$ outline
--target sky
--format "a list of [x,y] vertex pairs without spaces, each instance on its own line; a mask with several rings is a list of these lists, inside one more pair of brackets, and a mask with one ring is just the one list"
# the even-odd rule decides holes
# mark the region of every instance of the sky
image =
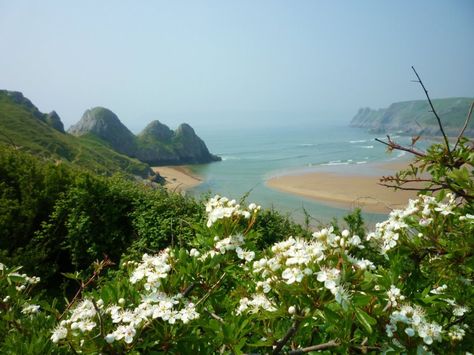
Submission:
[[96,106],[108,107],[134,132],[140,131],[152,120],[158,119],[173,128],[185,121],[195,127],[204,127],[300,123],[349,122],[360,107],[382,108],[394,102],[425,98],[422,89],[413,82],[412,64],[417,69],[432,97],[474,96],[474,0],[440,1],[436,0],[294,1],[265,0],[167,1],[47,1],[0,0],[0,89],[21,91],[43,112],[56,110],[67,128],[78,121],[86,109]]

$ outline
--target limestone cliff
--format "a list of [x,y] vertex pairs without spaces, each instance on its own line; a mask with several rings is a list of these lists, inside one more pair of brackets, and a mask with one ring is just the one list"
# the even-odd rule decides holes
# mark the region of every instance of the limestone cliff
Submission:
[[[368,108],[359,109],[358,113],[353,118],[350,124],[351,126],[365,128],[375,133],[398,133],[412,135],[439,136],[440,133],[437,121],[426,99],[417,101],[412,101],[393,103],[387,108],[375,110]],[[474,101],[472,98],[449,98],[445,99],[438,99],[432,100],[434,106],[443,123],[443,127],[447,135],[452,136],[457,136],[463,125],[469,109],[470,104]],[[471,121],[465,132],[466,136],[474,137],[474,122]]]
[[136,144],[136,139],[132,132],[126,127],[112,111],[102,107],[96,107],[85,111],[85,112],[79,122],[69,128],[68,133],[78,136],[89,134],[93,134],[109,144],[116,151],[129,156],[134,157],[137,149]]
[[169,127],[158,121],[153,121],[137,136],[133,135],[112,111],[101,107],[97,107],[86,111],[80,121],[71,127],[68,132],[77,136],[88,135],[93,135],[108,143],[113,149],[128,156],[136,158],[141,161],[153,165],[169,165],[205,163],[220,160],[220,158],[210,153],[202,139],[197,136],[192,127],[187,124],[181,124],[176,131],[172,131]]

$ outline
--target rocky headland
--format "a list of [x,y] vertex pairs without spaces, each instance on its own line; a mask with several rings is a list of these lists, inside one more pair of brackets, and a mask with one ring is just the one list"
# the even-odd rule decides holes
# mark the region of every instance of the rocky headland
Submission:
[[[361,108],[353,118],[349,124],[353,127],[365,128],[374,133],[396,133],[410,135],[439,136],[441,135],[438,124],[434,115],[431,111],[429,104],[426,100],[419,100],[415,101],[410,101],[393,103],[389,107],[376,110],[369,108]],[[447,98],[432,100],[434,108],[442,120],[443,128],[448,136],[457,136],[462,128],[471,104],[474,100],[473,98]],[[465,132],[465,136],[474,137],[474,122],[471,120]]]

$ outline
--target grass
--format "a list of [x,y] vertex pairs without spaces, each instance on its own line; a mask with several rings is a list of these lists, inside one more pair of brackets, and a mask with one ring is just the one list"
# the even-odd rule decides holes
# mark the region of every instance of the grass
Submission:
[[130,175],[138,175],[145,178],[150,172],[149,165],[116,152],[99,139],[92,136],[76,137],[66,133],[62,133],[52,128],[32,114],[31,109],[23,105],[13,102],[6,93],[0,91],[0,144],[14,146],[19,149],[47,159],[56,160],[70,163],[102,175],[110,175],[120,171]]

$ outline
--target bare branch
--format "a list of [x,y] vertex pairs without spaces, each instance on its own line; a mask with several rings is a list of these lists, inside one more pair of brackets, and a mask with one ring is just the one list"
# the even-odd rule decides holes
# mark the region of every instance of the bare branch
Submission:
[[226,275],[226,273],[224,272],[217,282],[211,287],[208,291],[195,305],[196,308],[199,304],[204,302],[219,285]]
[[96,265],[95,270],[93,274],[87,281],[88,282],[81,282],[81,286],[80,287],[71,301],[67,306],[63,313],[62,313],[58,319],[59,320],[61,320],[68,311],[75,303],[79,298],[81,294],[100,274],[103,269],[114,264],[108,257],[109,256],[105,256],[104,260],[100,262],[96,262]]
[[438,191],[443,189],[443,187],[433,188],[417,188],[413,187],[413,188],[399,186],[397,185],[392,185],[388,184],[378,183],[378,185],[391,188],[407,191],[418,191],[422,190],[425,191],[429,191],[433,192]]
[[290,355],[295,355],[307,353],[313,351],[325,350],[327,349],[336,347],[340,345],[340,343],[334,340],[331,340],[331,341],[324,343],[304,348],[302,348],[292,351],[289,352]]
[[434,107],[431,100],[427,90],[424,85],[420,77],[413,66],[412,65],[412,69],[417,77],[418,81],[418,82],[422,87],[424,91],[432,111],[436,118],[441,132],[444,139],[447,151],[451,161],[453,160],[453,159],[450,148],[449,147],[449,142],[444,130],[441,120]]
[[182,293],[182,297],[186,297],[191,293],[194,288],[195,288],[196,284],[195,282],[191,283]]
[[275,347],[273,350],[272,354],[279,354],[287,342],[294,336],[298,329],[301,323],[301,320],[296,320],[293,324],[288,330],[284,337],[276,343]]
[[463,136],[464,132],[467,127],[471,117],[474,107],[474,100],[471,105],[467,116],[463,127],[457,139],[456,143],[454,147],[454,150],[456,150],[462,136]]
[[386,145],[391,149],[400,150],[408,152],[421,157],[425,157],[425,155],[424,153],[417,150],[411,148],[407,148],[400,145],[394,142],[389,139],[389,141],[388,143],[377,138],[375,138],[376,141],[385,145]]

